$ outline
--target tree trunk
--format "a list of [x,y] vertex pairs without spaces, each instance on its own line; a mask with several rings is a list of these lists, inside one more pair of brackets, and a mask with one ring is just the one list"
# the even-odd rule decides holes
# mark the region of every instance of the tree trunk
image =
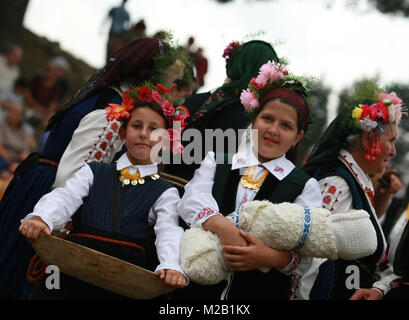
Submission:
[[0,3],[0,52],[3,53],[7,50],[7,47],[11,44],[17,44],[21,45],[22,34],[23,28],[23,21],[26,10],[29,0],[2,0]]

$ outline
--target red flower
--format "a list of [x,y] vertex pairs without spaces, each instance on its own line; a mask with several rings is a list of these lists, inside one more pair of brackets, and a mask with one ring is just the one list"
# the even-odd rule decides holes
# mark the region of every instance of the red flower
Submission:
[[147,101],[152,101],[151,90],[151,89],[144,87],[138,87],[138,100]]
[[361,115],[360,120],[364,119],[365,117],[370,115],[371,111],[371,107],[368,105],[364,105],[360,108],[362,108],[362,112]]
[[115,120],[120,121],[125,118],[129,118],[129,114],[130,115],[128,111],[133,109],[133,106],[128,105],[108,104],[110,105],[104,109],[107,110],[106,118],[110,121]]
[[183,110],[185,115],[186,115],[186,119],[188,117],[190,117],[190,115],[189,111],[187,107],[183,105],[181,105],[177,107],[177,111],[178,109],[182,109]]
[[122,104],[127,105],[132,105],[133,107],[134,100],[133,98],[129,96],[124,93],[123,96],[123,100]]
[[382,120],[382,123],[386,123],[389,119],[389,110],[382,102],[378,102],[373,108],[375,113],[376,113],[376,118],[378,118]]
[[162,85],[158,83],[157,85],[156,83],[156,88],[159,94],[162,95],[165,93],[170,93],[170,90],[169,90],[165,87]]

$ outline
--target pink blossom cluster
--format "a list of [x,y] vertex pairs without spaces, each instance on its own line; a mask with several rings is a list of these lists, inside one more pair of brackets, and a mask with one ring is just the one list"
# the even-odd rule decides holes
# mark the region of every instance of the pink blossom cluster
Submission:
[[379,101],[380,101],[387,106],[388,106],[391,117],[390,120],[391,122],[395,122],[399,124],[400,121],[402,116],[402,105],[403,101],[397,96],[395,92],[390,92],[389,94],[387,93],[381,93],[379,96]]
[[276,81],[284,78],[288,73],[286,66],[273,61],[269,61],[261,66],[257,77],[250,80],[250,87],[255,89],[253,90],[249,88],[242,91],[240,98],[241,102],[246,110],[252,110],[259,107],[258,94],[254,91],[260,90],[271,84]]
[[285,66],[280,64],[273,61],[268,61],[267,63],[262,66],[261,67],[258,75],[255,79],[254,81],[258,88],[260,87],[263,88],[267,85],[272,83],[284,77],[284,75],[288,75],[288,72]]

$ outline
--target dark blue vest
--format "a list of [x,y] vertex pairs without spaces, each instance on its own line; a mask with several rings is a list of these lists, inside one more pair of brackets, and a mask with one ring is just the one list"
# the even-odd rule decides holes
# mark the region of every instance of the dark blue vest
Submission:
[[119,187],[116,196],[118,197],[117,210],[114,210],[114,205],[115,185],[121,183],[118,181],[119,173],[115,168],[115,164],[105,164],[97,162],[88,163],[94,174],[94,181],[88,196],[83,205],[79,213],[79,217],[80,225],[95,228],[99,230],[116,233],[136,239],[148,239],[153,237],[153,227],[149,225],[148,219],[149,211],[153,205],[163,192],[170,188],[170,184],[160,179],[154,180],[149,178],[145,179],[146,182],[142,185]]

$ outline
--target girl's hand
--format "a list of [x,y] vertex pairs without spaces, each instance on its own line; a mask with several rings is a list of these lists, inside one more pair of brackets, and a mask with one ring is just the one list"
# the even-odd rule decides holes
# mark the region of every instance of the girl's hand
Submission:
[[353,295],[351,296],[349,300],[381,300],[383,297],[381,293],[378,290],[374,289],[368,289],[360,288],[362,289],[357,289]]
[[163,269],[159,270],[158,274],[161,280],[163,280],[166,286],[173,288],[183,288],[186,284],[186,279],[184,275],[180,272],[175,270],[169,269]]
[[202,225],[204,229],[211,231],[218,235],[219,238],[222,245],[239,246],[247,246],[247,242],[245,240],[240,234],[240,230],[228,219],[221,215],[217,215],[210,218],[206,221]]
[[261,241],[255,237],[240,230],[240,234],[248,244],[248,247],[228,246],[229,245],[224,246],[224,257],[226,262],[231,269],[237,271],[245,271],[257,269],[264,267],[269,267],[282,268],[288,265],[291,259],[291,254],[286,251],[273,249],[267,246]]
[[30,241],[36,241],[38,238],[40,233],[42,232],[46,234],[47,236],[51,236],[51,232],[47,224],[38,216],[34,216],[34,217],[30,219],[25,221],[20,225],[19,229],[20,233]]

